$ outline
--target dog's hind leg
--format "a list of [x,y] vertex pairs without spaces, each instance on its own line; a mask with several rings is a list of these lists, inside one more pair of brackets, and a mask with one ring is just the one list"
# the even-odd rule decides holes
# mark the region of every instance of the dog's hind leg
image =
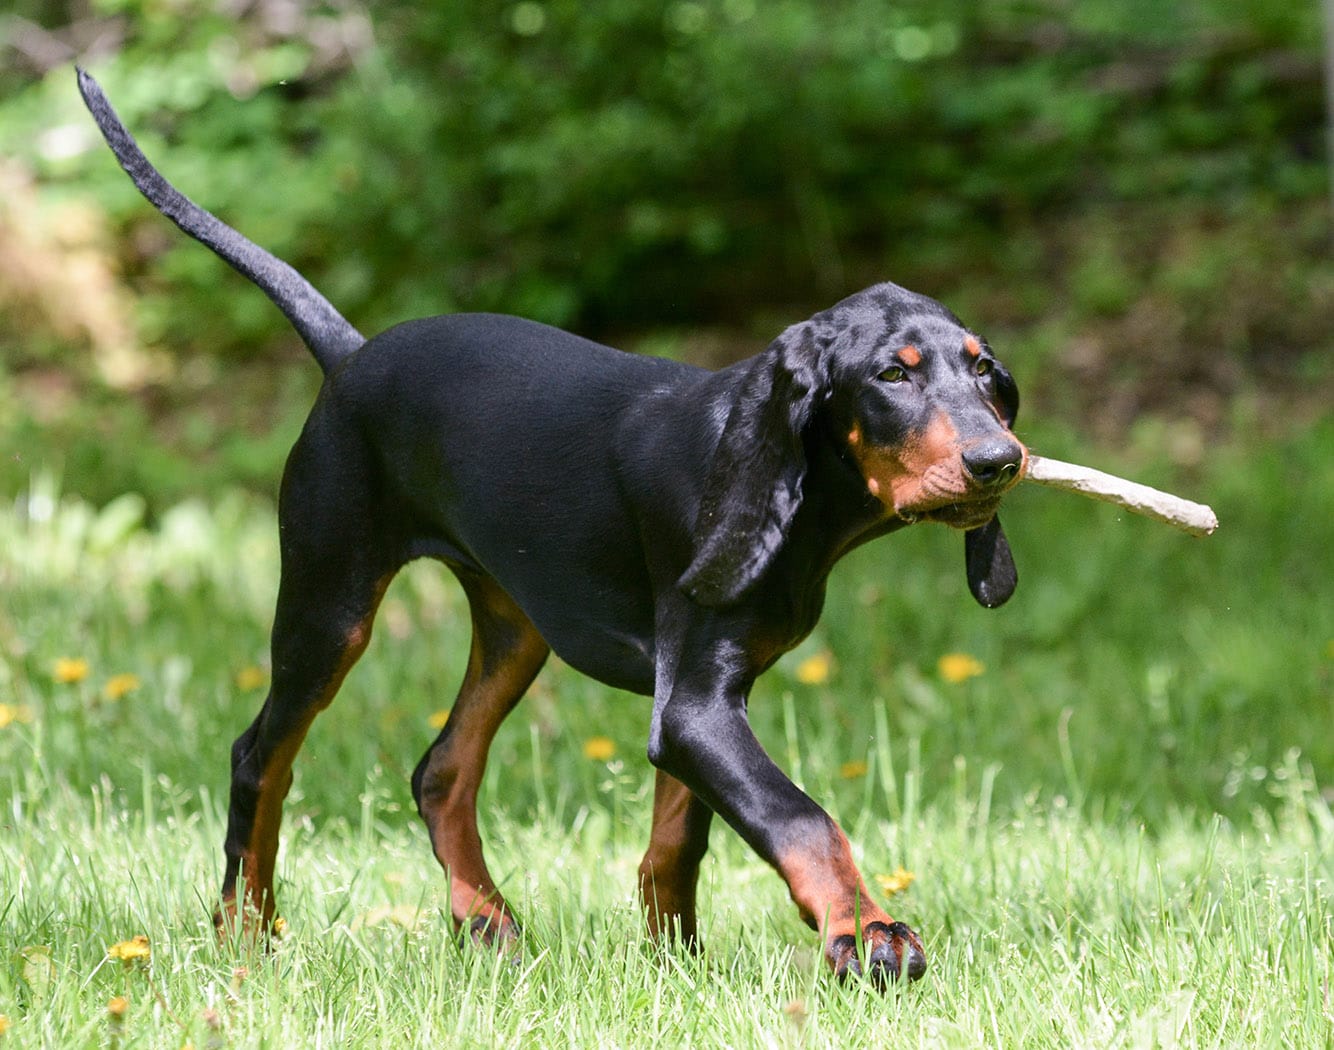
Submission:
[[648,848],[639,868],[640,888],[650,936],[656,939],[679,937],[682,944],[691,949],[698,947],[695,905],[699,866],[707,850],[712,811],[681,782],[660,769],[656,775],[652,829]]
[[[232,746],[232,774],[221,907],[215,918],[221,932],[226,933],[238,922],[253,933],[266,936],[274,915],[273,881],[283,803],[291,784],[294,759],[315,716],[331,702],[343,680],[369,643],[373,619],[384,591],[401,563],[374,524],[370,509],[374,506],[367,476],[358,469],[356,448],[323,434],[322,439],[299,441],[289,460],[280,503],[282,569],[271,644],[272,676],[270,691],[257,717]],[[244,881],[244,893],[238,902],[239,883]]]
[[475,940],[497,944],[512,940],[518,933],[515,917],[486,867],[476,817],[476,800],[492,740],[499,726],[530,685],[549,654],[550,648],[525,614],[495,582],[476,573],[456,570],[468,599],[473,623],[472,647],[463,683],[444,728],[418,764],[412,778],[413,794],[429,833],[434,851],[449,880],[452,917],[459,928],[467,928]]
[[[325,593],[326,601],[315,602],[305,595],[300,603],[283,603],[274,626],[273,675],[270,691],[256,719],[233,745],[229,819],[225,845],[226,865],[218,923],[225,929],[241,910],[241,924],[250,925],[256,916],[266,930],[274,915],[273,879],[283,803],[292,782],[292,763],[315,716],[331,702],[346,674],[368,645],[374,613],[392,572],[375,579],[353,581],[359,590],[336,589]],[[237,878],[245,879],[245,906],[237,906]]]

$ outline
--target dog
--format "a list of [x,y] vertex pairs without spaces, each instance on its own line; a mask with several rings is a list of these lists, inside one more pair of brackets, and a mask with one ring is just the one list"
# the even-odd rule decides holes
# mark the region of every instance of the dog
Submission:
[[996,513],[1003,495],[1021,478],[1028,452],[1012,431],[1020,397],[1015,382],[984,341],[935,300],[888,283],[870,287],[785,330],[763,352],[718,371],[620,351],[517,316],[460,314],[408,321],[367,340],[297,272],[182,196],[146,159],[91,76],[77,71],[82,96],[119,163],[158,210],[260,287],[293,324],[325,374],[321,392],[286,464],[279,497],[281,577],[272,632],[272,686],[256,718],[234,743],[219,927],[267,935],[275,914],[273,879],[282,807],[303,736],[368,645],[377,606],[395,572],[414,558],[437,558],[455,573],[469,604],[473,633],[466,673],[450,718],[414,771],[411,790],[447,879],[455,927],[483,944],[510,946],[519,923],[485,865],[474,805],[493,736],[553,651],[599,682],[653,698],[647,755],[656,772],[651,835],[638,877],[650,936],[696,946],[696,881],[715,813],[784,879],[803,920],[820,934],[827,963],[838,976],[864,974],[879,984],[921,977],[927,960],[919,935],[878,907],[857,870],[845,832],[766,755],[747,723],[747,697],[756,678],[811,631],[822,611],[828,573],[849,550],[916,522],[938,522],[964,532],[967,577],[973,597],[989,608],[1008,600],[1018,576]]

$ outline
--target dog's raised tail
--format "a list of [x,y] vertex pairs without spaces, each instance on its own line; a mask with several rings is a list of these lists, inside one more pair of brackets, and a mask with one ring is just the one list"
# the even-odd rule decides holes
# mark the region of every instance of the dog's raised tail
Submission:
[[113,153],[141,193],[184,232],[204,244],[242,274],[258,285],[288,318],[327,375],[366,340],[298,271],[252,242],[180,193],[153,167],[119,119],[96,80],[82,69],[77,69],[78,83],[83,99]]

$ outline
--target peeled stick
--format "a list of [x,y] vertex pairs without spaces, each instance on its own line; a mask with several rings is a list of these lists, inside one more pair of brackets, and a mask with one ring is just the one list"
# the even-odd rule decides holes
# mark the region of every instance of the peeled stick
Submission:
[[1211,535],[1218,526],[1218,519],[1210,507],[1090,468],[1057,460],[1029,454],[1023,476],[1025,480],[1076,493],[1124,507],[1133,512],[1173,526],[1195,536]]

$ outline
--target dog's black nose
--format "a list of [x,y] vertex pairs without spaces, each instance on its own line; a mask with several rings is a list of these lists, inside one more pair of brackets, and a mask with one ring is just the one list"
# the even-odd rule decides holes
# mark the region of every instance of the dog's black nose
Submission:
[[1023,449],[1016,443],[1010,440],[996,439],[982,442],[967,448],[962,455],[964,466],[975,481],[984,486],[997,486],[1009,483],[1017,476],[1023,462]]

